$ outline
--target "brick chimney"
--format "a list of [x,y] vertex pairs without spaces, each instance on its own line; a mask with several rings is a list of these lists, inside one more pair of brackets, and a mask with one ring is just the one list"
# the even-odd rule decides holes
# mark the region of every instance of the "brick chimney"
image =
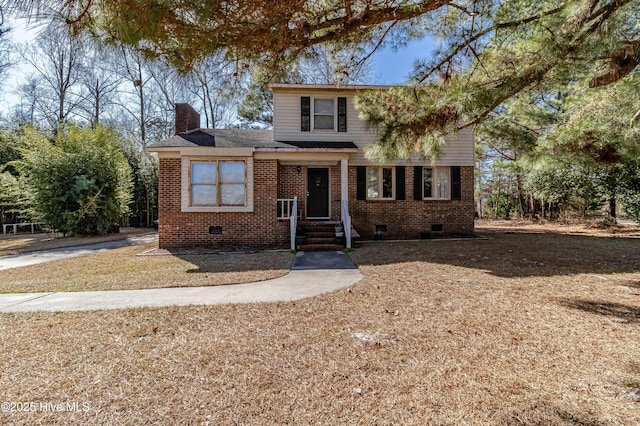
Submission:
[[185,103],[175,103],[175,134],[186,132],[200,128],[200,114],[192,108],[189,104]]

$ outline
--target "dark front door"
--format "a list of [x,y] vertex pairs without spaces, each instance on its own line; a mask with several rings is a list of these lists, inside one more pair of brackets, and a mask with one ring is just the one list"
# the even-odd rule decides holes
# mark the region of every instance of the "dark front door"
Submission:
[[307,168],[307,217],[314,218],[324,218],[329,217],[329,168]]

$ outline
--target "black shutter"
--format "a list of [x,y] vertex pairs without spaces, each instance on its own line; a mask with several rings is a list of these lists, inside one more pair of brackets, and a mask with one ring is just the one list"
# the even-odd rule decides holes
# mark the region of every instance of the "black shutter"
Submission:
[[310,97],[301,97],[301,131],[310,131]]
[[396,188],[396,200],[406,200],[405,177],[405,166],[398,166],[395,168]]
[[461,200],[461,171],[460,166],[452,166],[451,169],[451,200]]
[[414,166],[414,200],[423,200],[423,166]]
[[338,132],[347,132],[347,103],[345,97],[337,97],[338,105]]
[[356,166],[357,174],[356,182],[357,190],[357,197],[356,195],[357,200],[366,200],[367,185],[366,184],[366,166]]

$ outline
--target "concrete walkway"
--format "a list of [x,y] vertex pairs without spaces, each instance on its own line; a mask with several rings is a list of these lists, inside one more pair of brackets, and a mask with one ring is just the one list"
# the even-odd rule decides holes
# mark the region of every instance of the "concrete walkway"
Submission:
[[222,286],[169,288],[136,290],[77,292],[59,292],[12,294],[0,294],[0,312],[67,311],[79,311],[171,306],[202,305],[288,301],[297,300],[318,295],[347,287],[363,277],[344,252],[298,252],[295,257],[292,270],[287,276],[260,282]]

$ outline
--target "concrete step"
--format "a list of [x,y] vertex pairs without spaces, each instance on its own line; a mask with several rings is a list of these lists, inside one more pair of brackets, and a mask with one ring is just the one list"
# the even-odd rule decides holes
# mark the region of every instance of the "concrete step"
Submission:
[[321,221],[317,222],[313,221],[301,221],[297,224],[303,231],[303,232],[306,237],[305,243],[296,247],[300,251],[338,251],[344,249],[344,245],[338,244],[337,243],[335,235],[335,228],[340,225],[340,222],[334,221]]
[[314,231],[312,232],[309,231],[305,231],[304,235],[308,238],[335,238],[335,231],[325,232],[318,232]]
[[315,221],[301,220],[297,223],[302,226],[310,226],[308,227],[317,226],[335,226],[340,224],[342,222],[338,221]]
[[311,237],[307,236],[305,243],[306,244],[336,244],[336,239],[334,236],[328,237]]
[[334,244],[306,244],[298,246],[298,250],[306,252],[313,251],[339,251],[344,249],[344,245]]

